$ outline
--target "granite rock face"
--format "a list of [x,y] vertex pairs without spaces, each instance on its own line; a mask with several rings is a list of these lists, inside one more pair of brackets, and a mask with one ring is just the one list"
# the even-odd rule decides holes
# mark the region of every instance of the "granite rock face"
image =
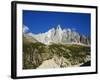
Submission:
[[31,34],[29,33],[27,33],[28,35],[33,37],[38,41],[45,44],[58,43],[64,43],[62,44],[71,43],[78,43],[79,45],[79,43],[87,45],[90,45],[90,41],[91,43],[90,38],[89,36],[86,36],[82,34],[80,34],[74,30],[68,29],[70,28],[66,29],[62,29],[60,25],[59,25],[55,28],[57,29],[53,28],[44,33],[34,34],[29,35]]

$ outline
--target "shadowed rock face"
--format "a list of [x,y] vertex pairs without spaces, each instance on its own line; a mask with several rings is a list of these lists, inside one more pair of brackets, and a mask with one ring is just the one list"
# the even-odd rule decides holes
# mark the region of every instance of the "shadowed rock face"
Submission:
[[89,61],[85,63],[79,66],[82,66],[80,67],[85,66],[91,66],[91,61]]

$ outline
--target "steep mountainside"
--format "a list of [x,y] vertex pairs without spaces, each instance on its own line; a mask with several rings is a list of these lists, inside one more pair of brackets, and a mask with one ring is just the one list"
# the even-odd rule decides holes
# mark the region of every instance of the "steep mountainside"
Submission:
[[[90,37],[87,37],[78,33],[79,32],[76,32],[70,29],[64,29],[62,30],[59,24],[58,26],[55,30],[55,28],[53,28],[46,32],[45,33],[35,34],[25,31],[29,29],[27,28],[26,27],[23,31],[23,69],[31,69],[48,68],[61,68],[65,67],[82,66],[89,66],[91,65],[90,61],[91,63],[91,53],[90,55],[91,51],[90,42]],[[86,63],[85,65],[83,64]]]
[[73,30],[69,29],[64,29],[62,30],[60,26],[59,24],[56,29],[54,28],[51,29],[44,33],[34,34],[30,35],[40,42],[45,43],[43,44],[57,43],[65,43],[63,44],[68,43],[80,43],[88,45],[90,45],[90,38],[91,37],[80,34],[77,32]]

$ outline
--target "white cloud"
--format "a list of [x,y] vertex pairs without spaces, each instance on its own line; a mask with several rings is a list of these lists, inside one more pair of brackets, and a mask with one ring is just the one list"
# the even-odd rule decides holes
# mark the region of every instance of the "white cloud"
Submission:
[[29,31],[29,28],[28,27],[24,25],[23,28],[23,33],[25,33]]

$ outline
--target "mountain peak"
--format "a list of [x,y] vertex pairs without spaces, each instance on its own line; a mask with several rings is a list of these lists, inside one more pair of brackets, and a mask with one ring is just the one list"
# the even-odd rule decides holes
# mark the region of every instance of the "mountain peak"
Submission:
[[[84,35],[80,34],[74,30],[73,30],[69,28],[62,29],[60,25],[59,23],[58,25],[55,30],[55,28],[50,29],[46,32],[45,33],[35,34],[37,35],[27,32],[29,33],[25,33],[29,35],[27,36],[32,36],[33,37],[38,41],[46,44],[55,43],[77,43],[88,44],[89,45],[90,44],[90,40]],[[26,32],[28,31],[26,30],[30,30],[26,27],[22,27],[26,29],[23,29],[23,33]]]
[[72,31],[70,28],[66,29],[70,32]]
[[57,29],[61,29],[60,23],[59,25],[58,23]]

